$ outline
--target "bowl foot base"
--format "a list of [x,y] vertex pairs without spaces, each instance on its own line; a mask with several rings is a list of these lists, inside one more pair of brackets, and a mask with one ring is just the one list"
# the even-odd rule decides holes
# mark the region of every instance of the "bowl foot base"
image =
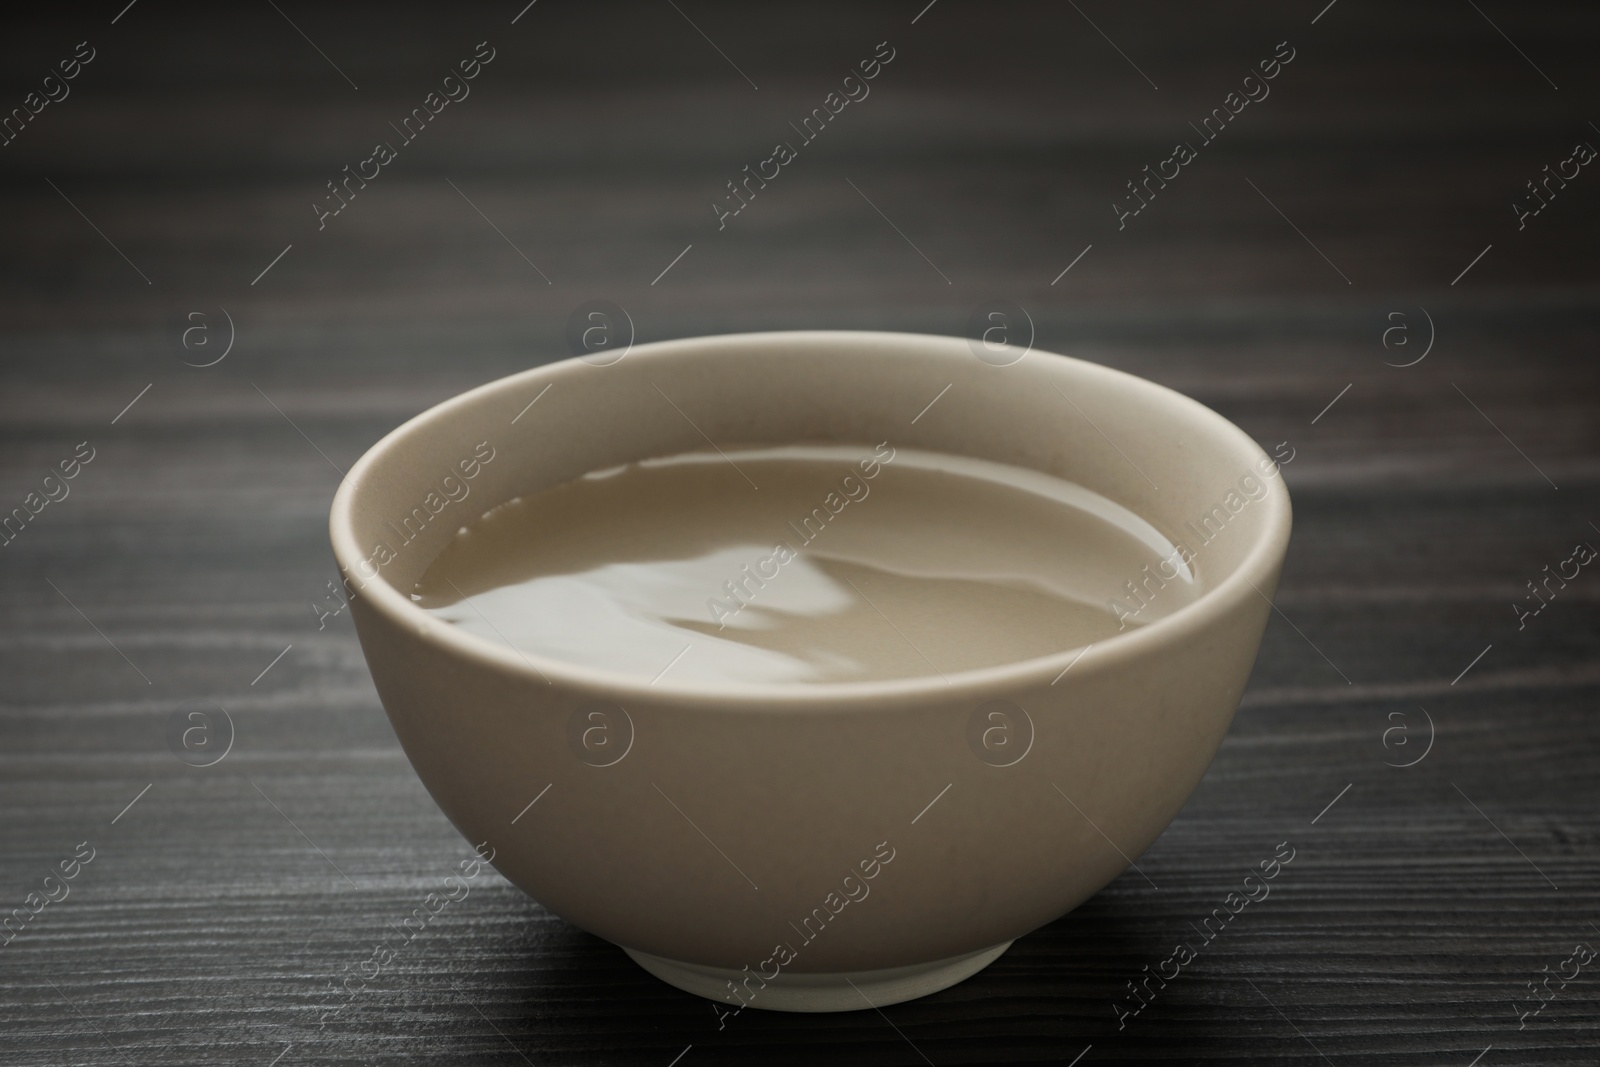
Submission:
[[[672,986],[707,999],[769,1010],[800,1012],[828,1012],[870,1009],[919,998],[955,985],[986,967],[1010,947],[1010,941],[975,952],[917,965],[866,971],[819,973],[781,972],[763,985],[760,978],[751,979],[748,987],[739,984],[752,973],[673,960],[625,948],[625,952],[646,971]],[[729,983],[742,990],[751,989],[749,997],[736,996]]]

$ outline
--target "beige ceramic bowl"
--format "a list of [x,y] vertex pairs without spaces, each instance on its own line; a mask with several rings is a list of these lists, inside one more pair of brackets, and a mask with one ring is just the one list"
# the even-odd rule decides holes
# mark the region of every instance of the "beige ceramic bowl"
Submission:
[[[1290,532],[1290,503],[1271,459],[1241,430],[1191,399],[1119,371],[1037,351],[1005,367],[979,358],[964,338],[857,332],[793,332],[696,338],[641,346],[607,367],[570,359],[490,383],[424,412],[386,437],[357,462],[333,500],[330,535],[374,682],[407,755],[441,809],[505,876],[559,916],[621,947],[650,972],[680,988],[736,1006],[821,1011],[879,1006],[940,990],[980,970],[1017,938],[1069,911],[1121,873],[1169,824],[1205,772],[1231,721],[1256,656]],[[409,590],[457,529],[494,505],[606,467],[708,447],[799,442],[889,443],[1021,465],[1077,482],[1135,511],[1173,540],[1191,544],[1203,595],[1173,614],[1091,646],[989,669],[893,681],[815,685],[654,685],[516,651],[435,621],[410,601]]]

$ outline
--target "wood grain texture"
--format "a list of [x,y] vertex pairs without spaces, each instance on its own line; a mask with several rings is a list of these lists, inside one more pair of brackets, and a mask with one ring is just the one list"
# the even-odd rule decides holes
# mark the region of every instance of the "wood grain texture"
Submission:
[[[86,840],[96,858],[0,952],[0,1064],[721,1063],[1594,1064],[1600,973],[1585,971],[1521,1030],[1528,984],[1583,942],[1599,944],[1600,577],[1585,572],[1521,630],[1510,605],[1581,539],[1600,544],[1599,175],[1584,170],[1520,231],[1510,203],[1582,139],[1598,145],[1593,56],[1600,14],[1586,5],[1140,5],[747,8],[695,2],[598,7],[517,1],[492,8],[129,8],[49,11],[0,35],[8,109],[87,37],[96,59],[0,153],[0,512],[87,439],[96,457],[0,554],[0,915]],[[1297,525],[1274,616],[1232,733],[1186,809],[1132,871],[962,985],[915,1003],[837,1016],[746,1013],[719,1031],[714,1013],[486,873],[352,1002],[330,990],[470,852],[418,783],[387,725],[345,615],[317,623],[332,565],[324,522],[339,470],[403,419],[469,386],[565,355],[566,316],[597,297],[628,308],[642,341],[732,330],[837,327],[959,333],[981,300],[1024,305],[1041,346],[1142,374],[1199,398],[1269,445],[1287,440]],[[485,38],[497,57],[401,156],[320,232],[309,204]],[[897,56],[854,104],[721,231],[710,203],[884,39]],[[1120,231],[1110,204],[1285,39],[1297,56],[1200,156]],[[1268,899],[1250,906],[1122,1029],[1113,1005],[1282,840],[1298,850]],[[212,768],[187,767],[168,750],[168,720],[188,700],[225,707],[237,731],[232,751]],[[235,348],[215,367],[179,342],[195,311],[222,342],[222,308],[236,327]],[[1413,344],[1385,349],[1381,336],[1400,320]]]

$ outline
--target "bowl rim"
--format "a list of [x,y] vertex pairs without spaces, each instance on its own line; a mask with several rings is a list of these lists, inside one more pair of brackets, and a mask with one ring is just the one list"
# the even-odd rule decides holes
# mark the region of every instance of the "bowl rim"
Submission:
[[[353,464],[332,498],[328,533],[342,578],[359,582],[352,592],[393,623],[471,664],[622,702],[638,697],[651,704],[689,704],[702,709],[748,711],[765,707],[832,709],[857,708],[864,702],[898,705],[957,700],[983,701],[998,694],[1054,685],[1069,668],[1081,679],[1153,654],[1216,623],[1249,597],[1257,597],[1276,610],[1267,590],[1286,552],[1293,514],[1286,483],[1262,499],[1267,506],[1264,526],[1232,574],[1171,614],[1100,641],[1010,663],[939,674],[849,682],[654,682],[501,644],[439,621],[379,574],[369,578],[351,578],[362,556],[353,521],[369,473],[405,438],[432,423],[449,418],[487,395],[597,369],[577,357],[547,363],[479,385],[427,408],[384,435]],[[964,338],[908,332],[843,330],[795,330],[695,336],[634,345],[627,356],[635,361],[691,357],[709,345],[780,346],[898,341],[948,349],[949,342],[967,343]],[[1270,460],[1258,443],[1235,424],[1194,399],[1149,379],[1078,358],[1033,348],[1032,353],[1074,364],[1076,373],[1101,377],[1118,388],[1139,390],[1165,403],[1194,412],[1211,432],[1206,441],[1231,442]]]

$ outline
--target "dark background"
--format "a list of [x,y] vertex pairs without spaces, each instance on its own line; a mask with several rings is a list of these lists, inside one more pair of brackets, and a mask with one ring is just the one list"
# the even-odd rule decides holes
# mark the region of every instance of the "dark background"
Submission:
[[[616,1063],[910,1063],[1594,1064],[1600,963],[1568,982],[1536,1017],[1530,985],[1600,938],[1595,700],[1600,577],[1587,568],[1521,631],[1511,605],[1585,539],[1600,547],[1596,252],[1600,173],[1590,165],[1519,231],[1511,203],[1581,140],[1600,147],[1595,82],[1600,9],[1574,4],[1371,3],[982,5],[954,0],[851,6],[536,3],[473,6],[113,3],[12,11],[0,40],[0,107],[11,109],[84,39],[98,55],[0,154],[0,512],[8,513],[84,440],[96,457],[0,554],[0,915],[10,912],[84,839],[96,857],[0,954],[0,1064]],[[1041,347],[1129,370],[1196,396],[1272,447],[1288,441],[1297,530],[1254,679],[1212,771],[1171,828],[1128,874],[964,984],[917,1002],[844,1015],[743,1014],[719,1032],[714,1013],[487,873],[335,1020],[330,989],[470,851],[415,779],[382,713],[345,612],[317,622],[334,571],[324,525],[339,472],[400,421],[472,385],[566,355],[571,311],[599,298],[627,309],[640,341],[728,331],[830,327],[958,333],[985,300],[1027,308]],[[710,203],[885,39],[898,52],[871,87],[720,233]],[[320,233],[310,204],[485,39],[498,55],[424,133]],[[1112,1004],[1285,839],[1298,858],[1157,1000],[1119,1031]],[[1110,205],[1285,40],[1297,57],[1148,207],[1119,231]],[[184,708],[226,709],[235,743],[213,767],[186,766],[167,733]]]

